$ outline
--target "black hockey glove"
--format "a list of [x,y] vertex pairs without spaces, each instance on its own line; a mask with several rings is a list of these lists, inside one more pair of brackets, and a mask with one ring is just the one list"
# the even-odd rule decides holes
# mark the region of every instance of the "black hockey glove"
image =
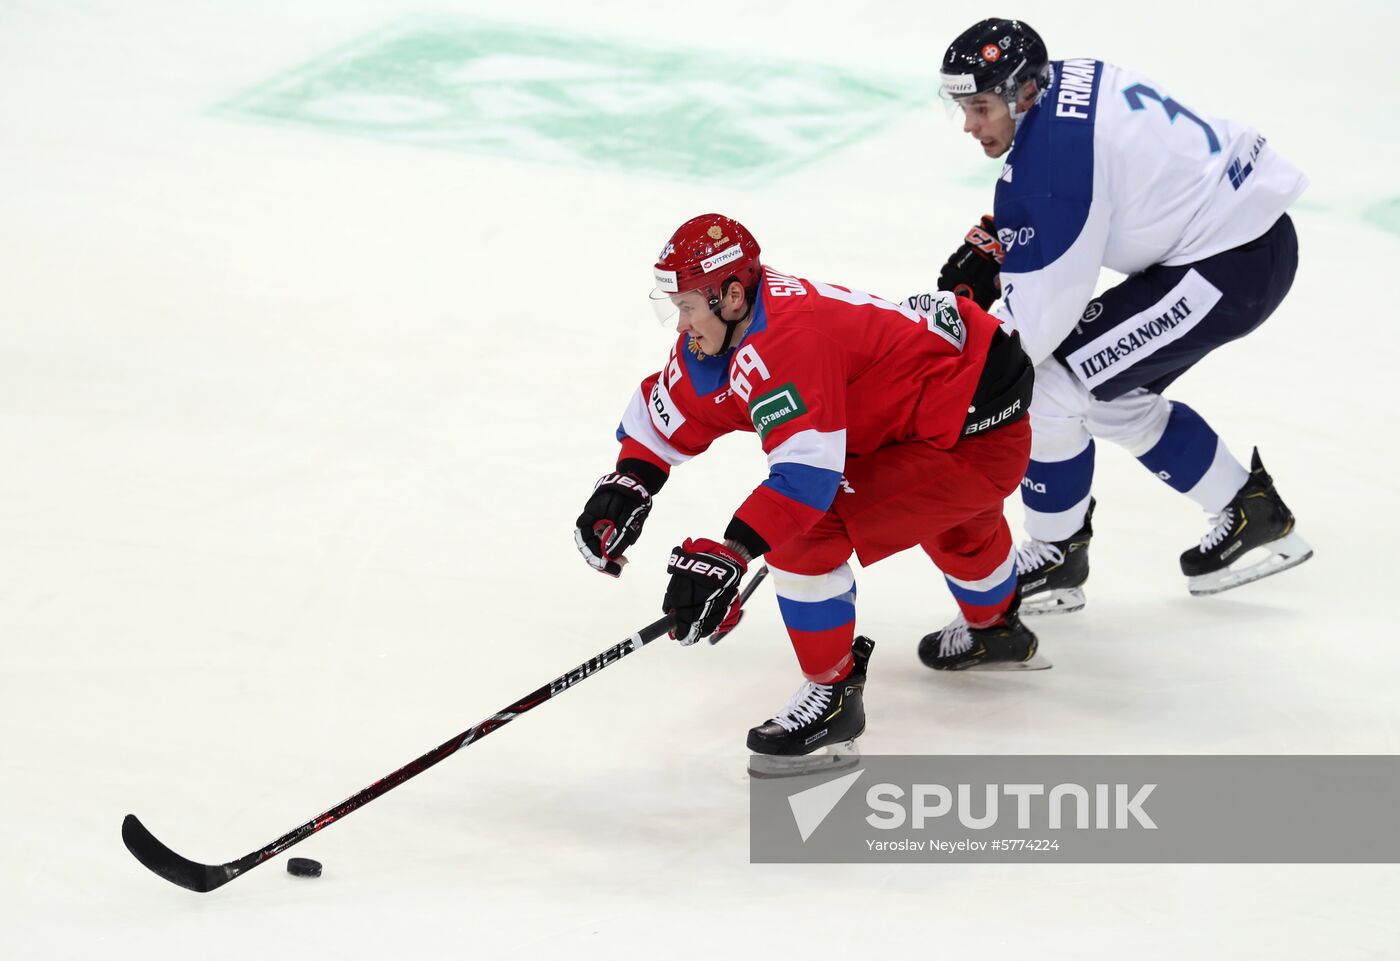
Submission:
[[747,562],[739,553],[716,541],[703,539],[689,539],[672,550],[667,570],[671,577],[663,602],[663,613],[675,613],[676,623],[669,635],[687,646],[716,632],[726,633],[737,623],[739,615],[739,585],[747,568]]
[[1004,258],[1004,251],[996,236],[994,221],[990,215],[984,215],[979,224],[968,231],[962,244],[944,265],[938,279],[938,288],[971,299],[986,311],[1000,296],[999,272]]
[[624,562],[622,556],[630,546],[638,540],[645,520],[652,506],[651,493],[641,478],[631,471],[615,471],[600,478],[576,523],[575,538],[578,549],[587,563],[595,569],[614,577],[620,576]]

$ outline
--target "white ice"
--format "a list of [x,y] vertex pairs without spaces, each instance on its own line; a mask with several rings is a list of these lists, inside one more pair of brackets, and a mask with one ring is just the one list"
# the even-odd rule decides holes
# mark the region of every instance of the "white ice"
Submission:
[[[932,101],[868,138],[760,189],[740,189],[370,141],[237,119],[211,110],[240,92],[421,8],[370,0],[104,3],[54,0],[0,6],[0,902],[0,957],[11,959],[896,957],[1381,959],[1400,954],[1397,867],[1080,865],[750,866],[743,733],[784,703],[800,679],[768,592],[740,632],[718,647],[653,645],[297,847],[327,865],[319,882],[288,878],[280,859],[207,896],[186,893],[146,873],[120,844],[119,822],[133,811],[182,854],[222,862],[258,847],[656,617],[666,549],[684,535],[715,535],[764,466],[752,437],[732,437],[671,481],[622,580],[603,579],[579,562],[570,526],[593,480],[612,463],[614,425],[636,379],[658,366],[669,344],[645,305],[651,258],[675,224],[712,209],[751,225],[774,266],[896,297],[925,288],[967,224],[988,208],[995,170]],[[951,617],[952,603],[925,558],[909,554],[860,573],[860,630],[876,638],[866,753],[1398,753],[1400,746],[1393,588],[1396,474],[1394,265],[1400,238],[1364,217],[1400,194],[1391,74],[1400,19],[1392,3],[1101,5],[1033,0],[995,10],[969,4],[716,0],[699,6],[534,0],[430,9],[647,42],[933,78],[940,51],[960,29],[986,14],[1021,15],[1047,36],[1054,54],[1105,56],[1161,79],[1184,102],[1251,121],[1314,179],[1296,213],[1303,263],[1289,301],[1257,334],[1220,352],[1171,390],[1207,416],[1242,458],[1257,443],[1318,555],[1304,567],[1213,599],[1189,598],[1174,558],[1206,530],[1205,517],[1115,449],[1101,448],[1093,580],[1081,615],[1037,623],[1053,672],[934,676],[915,660],[917,637]]]

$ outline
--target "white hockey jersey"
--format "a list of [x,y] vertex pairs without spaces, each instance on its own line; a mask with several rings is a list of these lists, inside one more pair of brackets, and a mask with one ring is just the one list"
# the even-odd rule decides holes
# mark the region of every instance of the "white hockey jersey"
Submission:
[[1101,61],[1078,59],[1053,62],[1051,84],[1021,121],[996,188],[994,217],[1006,257],[1001,269],[1002,301],[995,312],[1007,328],[1017,330],[1034,364],[1043,361],[1073,329],[1093,295],[1101,266],[1130,275],[1156,264],[1174,266],[1195,262],[1253,240],[1268,230],[1307,187],[1307,178],[1268,145],[1254,129],[1235,121],[1203,116],[1183,106],[1152,81]]

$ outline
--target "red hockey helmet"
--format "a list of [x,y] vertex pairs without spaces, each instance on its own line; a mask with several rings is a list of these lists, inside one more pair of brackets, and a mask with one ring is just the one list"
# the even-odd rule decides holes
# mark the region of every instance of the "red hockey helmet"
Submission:
[[718,304],[723,287],[730,278],[737,279],[748,293],[756,288],[760,274],[760,247],[746,227],[728,217],[711,213],[692,218],[675,231],[662,250],[654,267],[656,289],[662,296],[700,289],[711,302],[712,309]]

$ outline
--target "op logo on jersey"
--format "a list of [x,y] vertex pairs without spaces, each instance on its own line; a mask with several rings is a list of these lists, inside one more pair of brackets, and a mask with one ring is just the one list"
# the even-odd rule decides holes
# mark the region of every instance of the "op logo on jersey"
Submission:
[[997,44],[989,43],[982,48],[981,52],[981,56],[983,60],[990,63],[999,60],[1002,54],[1002,50]]
[[749,408],[750,415],[756,431],[761,439],[765,439],[770,431],[778,425],[807,413],[808,409],[793,383],[788,383],[774,390],[764,393],[752,401]]
[[1000,228],[997,233],[997,238],[1003,249],[1004,253],[1008,253],[1017,246],[1024,246],[1034,238],[1036,233],[1034,228],[1029,226],[1018,228]]

